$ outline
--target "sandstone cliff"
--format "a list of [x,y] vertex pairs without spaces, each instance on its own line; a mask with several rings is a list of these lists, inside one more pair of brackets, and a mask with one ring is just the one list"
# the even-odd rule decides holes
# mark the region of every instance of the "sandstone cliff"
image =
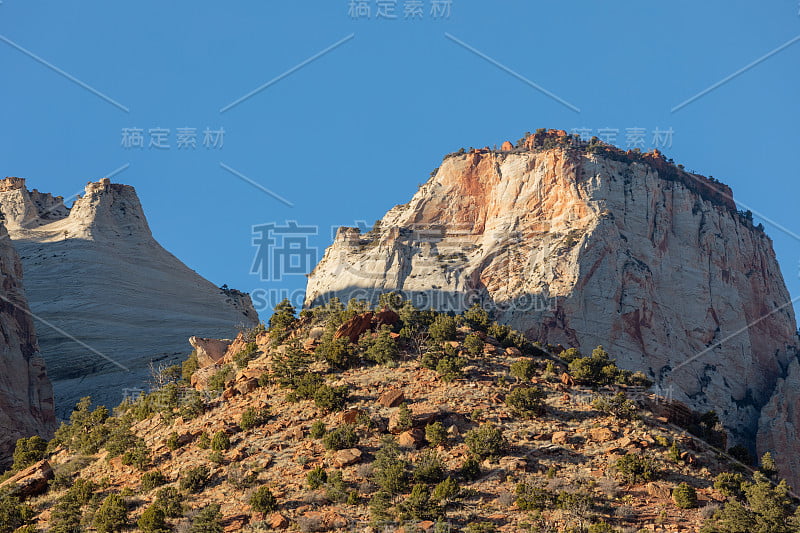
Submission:
[[0,224],[0,278],[2,285],[0,292],[0,355],[0,446],[0,465],[7,466],[16,440],[36,434],[48,438],[55,427],[55,422],[52,387],[45,371],[44,361],[40,356],[33,324],[23,290],[21,264],[5,229]]
[[19,178],[0,179],[0,208],[21,258],[26,275],[26,289],[32,311],[40,321],[37,325],[41,349],[54,385],[58,416],[66,417],[80,396],[91,395],[95,401],[111,406],[119,404],[125,388],[148,388],[149,363],[169,360],[190,350],[187,338],[194,334],[211,337],[233,336],[238,325],[251,326],[259,320],[247,295],[214,286],[160,246],[153,238],[134,188],[104,180],[86,185],[85,195],[77,199],[71,208],[65,207],[61,198],[26,189],[24,180]]
[[[375,300],[380,292],[400,290],[413,301],[443,309],[462,310],[475,300],[495,309],[496,317],[542,342],[577,347],[585,352],[602,343],[623,367],[646,371],[662,388],[674,387],[674,397],[701,411],[715,409],[732,434],[731,442],[753,446],[760,412],[795,356],[796,332],[795,315],[769,238],[745,215],[737,213],[729,187],[675,167],[660,154],[626,153],[601,143],[576,141],[560,131],[533,134],[501,151],[478,150],[450,155],[407,204],[396,206],[367,234],[343,227],[309,278],[306,304],[319,303],[332,296]],[[800,472],[783,471],[798,482]]]

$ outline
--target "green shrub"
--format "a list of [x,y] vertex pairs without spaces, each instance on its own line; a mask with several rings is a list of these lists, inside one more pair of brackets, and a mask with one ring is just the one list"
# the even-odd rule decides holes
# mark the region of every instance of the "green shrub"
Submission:
[[397,342],[391,335],[391,327],[387,325],[383,325],[378,332],[378,334],[374,337],[368,332],[363,335],[359,341],[359,346],[364,352],[365,358],[376,363],[384,365],[394,365],[400,355],[400,351]]
[[557,495],[553,492],[537,485],[531,482],[517,483],[516,490],[516,502],[519,509],[530,511],[540,511],[556,507],[557,499]]
[[438,421],[427,425],[425,429],[425,433],[426,439],[430,446],[436,447],[445,444],[447,441],[447,433],[442,423]]
[[676,440],[673,440],[668,451],[669,458],[674,462],[677,463],[681,461],[681,453]]
[[429,327],[429,335],[432,340],[440,343],[455,340],[456,336],[457,326],[455,318],[445,314],[438,314]]
[[167,533],[171,531],[171,529],[166,522],[165,518],[165,514],[162,508],[157,504],[152,504],[144,510],[136,524],[143,533]]
[[216,433],[211,441],[211,449],[215,451],[224,451],[229,449],[231,444],[229,436],[223,431],[220,431]]
[[620,477],[626,483],[633,484],[652,480],[657,478],[658,474],[658,470],[653,460],[646,456],[633,453],[629,453],[617,460],[614,466]]
[[310,489],[314,490],[320,487],[327,482],[328,477],[325,469],[320,466],[318,466],[308,472],[306,476],[307,485],[308,485]]
[[191,533],[223,533],[224,529],[222,525],[222,516],[219,504],[210,504],[202,509],[193,519],[189,531]]
[[266,424],[269,418],[269,409],[265,407],[258,409],[249,406],[242,414],[240,419],[239,426],[241,429],[246,431]]
[[159,470],[154,470],[149,472],[144,473],[141,478],[141,489],[144,491],[149,491],[155,488],[165,484],[167,481],[165,477]]
[[186,490],[192,493],[198,493],[207,485],[210,480],[210,474],[209,470],[206,466],[202,465],[197,467],[191,468],[184,472],[181,477],[179,485],[182,490]]
[[743,495],[742,485],[744,482],[744,476],[740,473],[723,472],[716,476],[714,482],[714,488],[720,491],[725,497],[732,498],[741,498]]
[[196,351],[192,351],[188,358],[183,362],[181,366],[182,378],[187,383],[191,381],[191,377],[199,368],[199,363],[197,357]]
[[413,478],[417,481],[431,484],[440,482],[445,478],[446,470],[445,464],[441,459],[436,451],[431,450],[422,453],[415,465],[413,473]]
[[165,516],[175,518],[183,515],[183,497],[177,489],[173,487],[165,487],[157,490],[155,504],[163,511]]
[[468,334],[464,340],[464,347],[467,351],[469,353],[473,355],[478,355],[482,353],[484,348],[484,341],[476,334]]
[[483,521],[485,522],[471,522],[464,528],[464,533],[495,533],[497,530],[496,526],[492,523]]
[[697,507],[697,495],[695,489],[691,486],[684,482],[675,487],[672,492],[672,498],[677,507],[684,509],[688,509]]
[[326,427],[324,423],[320,420],[316,420],[316,421],[312,423],[309,434],[310,437],[316,439],[320,439],[324,437],[326,433]]
[[471,454],[482,458],[501,455],[507,446],[506,440],[501,429],[497,428],[492,424],[487,424],[471,430],[465,436],[465,442]]
[[207,405],[206,403],[198,391],[191,389],[185,391],[182,404],[179,412],[181,417],[187,420],[193,419],[205,412]]
[[453,478],[448,476],[446,479],[437,484],[431,494],[431,499],[436,502],[444,506],[456,499],[460,493],[460,488],[457,482]]
[[355,431],[355,426],[351,424],[343,424],[325,435],[322,440],[324,447],[329,450],[338,450],[352,448],[358,444],[359,438]]
[[417,521],[433,519],[437,518],[441,512],[438,506],[430,500],[430,494],[426,484],[419,483],[414,485],[410,494],[406,500],[400,504],[401,518],[407,520],[411,519]]
[[134,466],[141,470],[145,470],[150,463],[151,458],[149,449],[146,445],[143,440],[139,440],[135,446],[124,453],[121,458],[122,464]]
[[535,387],[522,386],[514,389],[506,396],[505,402],[510,407],[519,415],[528,418],[533,418],[541,415],[545,413],[544,394],[539,388]]
[[536,363],[529,359],[523,359],[514,362],[510,367],[510,374],[517,379],[524,382],[530,381],[536,374]]
[[393,517],[390,511],[393,498],[392,494],[381,489],[372,496],[368,505],[371,519],[373,524],[380,527],[390,521]]
[[140,447],[145,446],[144,440],[133,433],[128,425],[120,423],[110,431],[109,435],[103,446],[108,452],[107,458],[110,459],[122,455],[126,452],[136,447]]
[[765,452],[762,456],[760,463],[760,469],[762,473],[768,477],[773,476],[777,474],[777,467],[775,462],[770,452]]
[[600,521],[589,525],[587,529],[587,533],[615,533],[617,530],[611,525],[604,521]]
[[784,480],[774,485],[767,476],[760,472],[754,472],[752,482],[744,482],[741,487],[744,494],[744,502],[729,500],[713,517],[703,528],[703,533],[734,532],[765,532],[786,533],[797,531],[800,526],[800,515],[792,500],[789,487]]
[[198,438],[197,443],[198,447],[202,449],[206,449],[210,448],[211,444],[211,440],[208,435],[204,432],[202,432]]
[[62,444],[71,450],[86,455],[91,455],[97,453],[110,433],[105,421],[109,418],[109,410],[103,406],[98,406],[94,410],[90,410],[91,402],[91,397],[84,397],[77,403],[70,416],[69,424],[62,424],[56,431],[51,443],[51,448]]
[[623,420],[629,420],[637,417],[638,408],[635,402],[626,398],[625,393],[620,392],[611,397],[599,396],[592,401],[592,407],[601,412],[612,415]]
[[294,391],[286,397],[290,401],[310,400],[313,399],[318,390],[325,384],[323,376],[314,372],[308,372],[295,380],[293,385]]
[[736,460],[744,464],[749,466],[754,464],[754,457],[750,453],[747,447],[739,444],[732,447],[728,449],[728,454],[732,456]]
[[47,448],[47,441],[35,435],[28,438],[21,438],[17,440],[13,455],[13,459],[12,470],[21,470],[43,459]]
[[278,384],[284,387],[296,388],[299,382],[308,372],[308,367],[310,362],[310,358],[309,354],[305,352],[297,339],[288,344],[284,353],[282,354],[277,353],[273,355],[273,370]]
[[208,383],[208,387],[210,390],[219,392],[223,390],[228,381],[232,379],[234,374],[233,368],[229,365],[223,365],[218,371],[209,378]]
[[218,450],[215,450],[211,451],[208,457],[209,461],[210,461],[216,464],[223,464],[225,460],[222,452]]
[[444,382],[451,382],[463,376],[461,369],[465,366],[466,361],[460,357],[454,356],[449,356],[445,355],[439,359],[436,365],[436,371]]
[[336,387],[332,387],[327,385],[323,385],[317,389],[314,395],[314,401],[318,408],[328,411],[337,411],[345,408],[349,394],[348,386],[344,385]]
[[[344,503],[352,498],[352,492],[349,492],[341,471],[334,471],[327,477],[327,481],[325,484],[325,493],[328,500],[335,503]],[[357,493],[355,497],[357,500]]]
[[176,450],[181,447],[181,446],[178,434],[176,432],[172,432],[168,437],[166,443],[167,447],[171,450]]
[[326,334],[322,338],[314,353],[329,363],[332,367],[341,369],[348,368],[354,360],[354,352],[347,337],[334,338],[332,333]]
[[128,512],[126,504],[122,497],[117,494],[111,494],[105,498],[94,516],[93,523],[97,531],[101,533],[110,533],[120,531],[128,524]]
[[577,359],[582,357],[582,355],[578,349],[574,348],[570,348],[561,352],[559,356],[568,364]]
[[29,518],[31,518],[33,513],[31,509],[21,503],[17,497],[9,493],[7,490],[3,489],[0,493],[0,533],[11,533],[17,529],[25,525]]
[[491,324],[491,321],[488,313],[480,304],[475,303],[463,313],[464,322],[472,329],[485,332]]
[[378,486],[385,492],[391,494],[400,494],[406,491],[408,481],[407,464],[400,456],[401,455],[399,447],[396,441],[392,437],[383,439],[381,447],[377,450],[373,464],[373,479]]
[[653,383],[640,373],[634,373],[618,368],[608,353],[604,350],[602,346],[598,346],[592,353],[591,357],[577,357],[569,362],[569,372],[575,380],[580,383],[595,386],[617,383],[627,385],[649,386]]
[[54,507],[50,517],[49,528],[49,532],[56,533],[73,533],[82,531],[81,524],[82,513],[81,512],[81,504],[75,499],[67,496],[59,500]]
[[481,475],[480,462],[475,456],[468,456],[464,461],[462,465],[459,469],[459,476],[466,481],[472,482],[480,478]]
[[397,415],[397,422],[396,427],[398,432],[401,432],[409,430],[413,427],[413,415],[406,402],[402,402],[398,408]]
[[237,368],[242,369],[246,368],[251,360],[255,359],[258,353],[258,348],[255,342],[251,342],[246,344],[244,348],[238,352],[233,356],[233,360],[237,367]]
[[269,320],[269,332],[282,341],[287,333],[287,330],[294,324],[296,311],[288,298],[283,300],[275,306],[273,313]]
[[253,493],[249,500],[250,505],[255,512],[266,513],[274,512],[278,508],[277,500],[268,487],[262,486]]
[[93,481],[81,478],[76,478],[64,498],[76,501],[80,506],[88,504],[91,500],[96,499],[96,493],[99,487]]

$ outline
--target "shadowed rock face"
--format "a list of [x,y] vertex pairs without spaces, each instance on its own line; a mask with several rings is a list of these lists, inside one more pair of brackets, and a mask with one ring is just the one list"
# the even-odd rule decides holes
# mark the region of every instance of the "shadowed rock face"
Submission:
[[[728,186],[681,171],[668,163],[659,153],[634,155],[618,151],[596,154],[584,148],[545,147],[532,135],[518,149],[493,152],[485,149],[447,157],[432,179],[420,188],[409,203],[392,208],[369,234],[343,227],[309,278],[306,304],[319,303],[332,296],[376,300],[379,293],[399,289],[419,302],[443,309],[463,310],[475,299],[494,309],[496,317],[538,341],[577,347],[586,353],[602,343],[624,368],[646,371],[660,386],[674,388],[674,397],[700,411],[715,409],[731,433],[730,443],[754,444],[760,412],[795,357],[796,325],[793,309],[769,238],[746,217],[737,213]],[[555,143],[564,132],[549,132]]]
[[55,422],[52,386],[46,374],[44,361],[40,355],[32,320],[22,285],[22,267],[5,228],[0,224],[0,277],[2,284],[0,291],[0,385],[0,465],[8,466],[16,439],[36,434],[48,439],[55,428]]
[[248,296],[237,291],[220,289],[200,276],[163,248],[153,239],[134,187],[102,181],[87,184],[84,196],[77,199],[71,209],[65,207],[60,197],[26,190],[24,180],[8,178],[0,181],[0,206],[26,274],[26,291],[33,313],[43,320],[37,324],[40,345],[55,389],[57,414],[64,419],[81,396],[91,395],[97,403],[114,406],[122,400],[123,389],[148,388],[150,362],[169,362],[182,357],[191,350],[187,340],[191,335],[207,337],[233,337],[237,326],[252,326],[259,320]]

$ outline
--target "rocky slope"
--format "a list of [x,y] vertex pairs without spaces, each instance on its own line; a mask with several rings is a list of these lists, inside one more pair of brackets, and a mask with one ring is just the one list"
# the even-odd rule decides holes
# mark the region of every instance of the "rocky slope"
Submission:
[[[451,154],[407,204],[396,206],[367,234],[344,227],[308,279],[307,304],[320,303],[335,295],[346,302],[351,296],[375,301],[378,293],[397,289],[419,304],[460,311],[476,300],[493,309],[497,318],[541,342],[578,347],[585,352],[602,343],[624,368],[643,369],[663,389],[673,388],[675,397],[701,411],[715,409],[733,435],[731,441],[753,447],[761,410],[796,356],[797,335],[794,312],[769,238],[745,215],[737,212],[728,186],[673,166],[658,152],[643,154],[622,151],[595,141],[579,142],[561,131],[549,130],[527,136],[514,146],[506,142],[500,151],[487,149]],[[797,454],[795,445],[777,426],[762,422],[762,435],[777,430],[778,434],[763,441],[789,446],[775,450],[780,458]],[[784,474],[800,485],[800,470],[785,463]],[[778,397],[774,412],[784,410]]]
[[0,179],[0,207],[15,247],[19,251],[26,277],[26,290],[31,309],[38,319],[37,328],[41,349],[54,385],[57,410],[60,417],[66,417],[80,397],[90,395],[101,404],[116,405],[122,399],[123,389],[148,388],[149,364],[189,352],[188,337],[193,334],[215,337],[232,336],[240,325],[251,326],[258,321],[248,295],[230,290],[222,290],[204,279],[159,245],[153,238],[135,190],[130,186],[110,183],[108,179],[89,184],[71,208],[64,207],[62,198],[26,189],[24,178]]
[[[614,389],[576,384],[559,358],[552,358],[527,343],[505,347],[484,328],[476,330],[462,325],[443,343],[430,341],[428,354],[442,349],[460,359],[459,370],[443,374],[406,349],[395,350],[385,366],[370,364],[364,341],[348,347],[353,356],[351,369],[338,370],[325,364],[324,345],[332,341],[319,330],[357,333],[353,328],[360,323],[361,338],[371,338],[369,314],[354,315],[346,324],[324,309],[295,321],[288,333],[255,331],[238,337],[219,360],[184,372],[204,392],[208,386],[193,378],[207,368],[231,371],[210,398],[197,404],[192,395],[167,392],[188,385],[182,380],[117,411],[118,416],[86,425],[88,413],[73,417],[73,426],[59,433],[52,454],[6,482],[6,486],[38,487],[27,494],[36,530],[60,530],[68,524],[96,525],[109,498],[120,497],[127,522],[132,525],[160,509],[168,514],[160,531],[188,531],[220,531],[199,528],[200,510],[220,506],[215,521],[227,531],[464,531],[470,533],[537,531],[622,531],[695,532],[727,499],[713,483],[715,475],[732,468],[713,450],[671,422],[669,406],[623,385]],[[300,392],[303,378],[289,385],[286,364],[296,339],[306,359],[300,376],[314,375],[320,380],[312,391]],[[673,501],[673,489],[684,482],[697,492],[697,504],[681,507]],[[509,398],[521,390],[541,390],[541,405],[516,404]],[[621,465],[633,457],[645,458],[647,473],[631,477]],[[595,399],[611,400],[618,390],[625,399],[623,410],[606,411]],[[460,486],[439,500],[435,488],[448,476]],[[261,509],[252,503],[255,491],[267,489],[275,498]],[[387,500],[381,496],[389,467],[395,473],[392,496]],[[474,438],[490,426],[503,436],[491,442]],[[396,456],[387,458],[387,436],[397,444]],[[352,433],[346,443],[329,436],[344,430]],[[249,344],[249,359],[231,366]],[[480,453],[471,470],[461,468]],[[85,450],[87,433],[95,449]],[[35,482],[53,477],[49,487]]]
[[0,224],[0,278],[2,285],[0,289],[0,330],[2,334],[0,341],[0,465],[7,466],[16,439],[33,435],[49,437],[55,427],[55,421],[52,386],[46,374],[44,361],[40,355],[32,320],[22,285],[22,270],[19,258],[11,243],[6,230]]

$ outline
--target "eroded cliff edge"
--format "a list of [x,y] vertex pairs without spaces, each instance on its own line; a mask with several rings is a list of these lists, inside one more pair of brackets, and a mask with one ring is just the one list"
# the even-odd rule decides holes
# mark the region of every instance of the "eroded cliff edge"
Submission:
[[[496,317],[541,342],[577,347],[585,352],[602,343],[623,367],[645,371],[663,389],[673,388],[675,397],[699,411],[716,410],[731,434],[729,444],[744,443],[754,448],[761,412],[796,357],[797,338],[794,311],[769,238],[746,213],[737,212],[730,189],[717,181],[683,171],[658,153],[624,152],[602,143],[577,141],[561,131],[552,130],[527,136],[514,146],[506,142],[501,150],[483,149],[449,155],[407,204],[394,207],[366,235],[353,228],[343,228],[309,277],[306,303],[319,303],[331,297],[375,299],[380,292],[399,290],[423,305],[461,310],[475,300],[495,309]],[[783,473],[798,486],[800,470],[784,462]],[[787,418],[784,400],[772,400],[777,418]],[[762,420],[762,435],[783,430]],[[795,445],[777,433],[771,442]],[[793,449],[775,449],[779,457],[796,453]]]

